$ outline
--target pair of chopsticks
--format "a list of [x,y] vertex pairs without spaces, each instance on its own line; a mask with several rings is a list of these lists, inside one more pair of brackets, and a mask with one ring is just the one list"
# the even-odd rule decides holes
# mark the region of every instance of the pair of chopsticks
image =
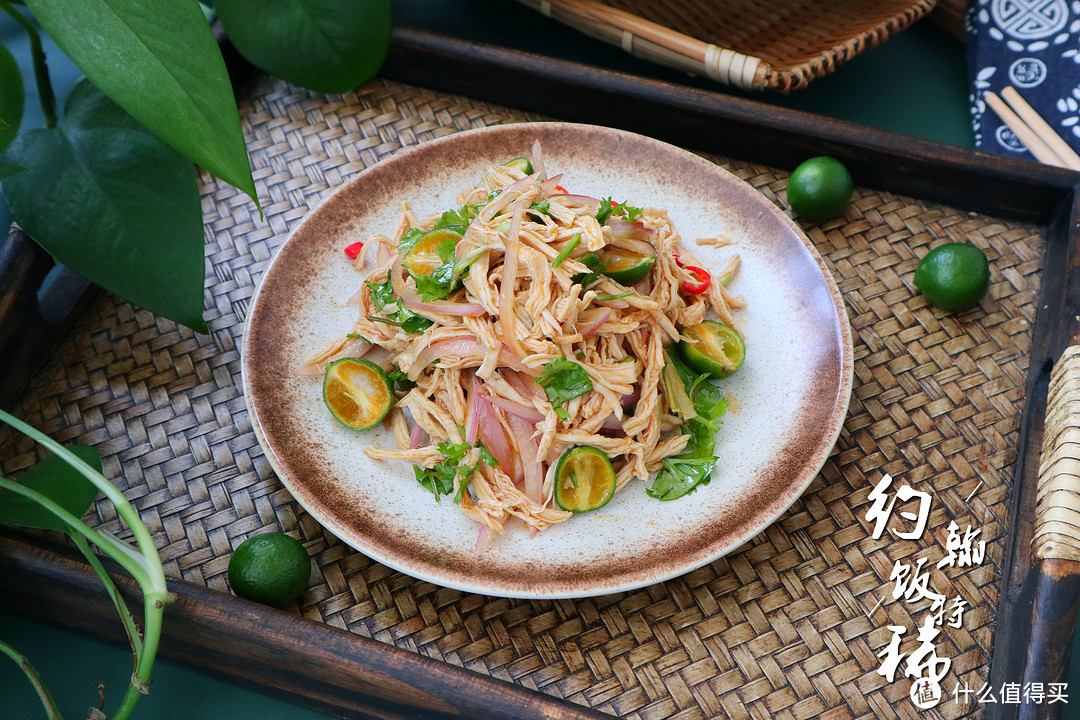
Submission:
[[1007,86],[1001,90],[1001,98],[991,91],[985,92],[985,101],[1037,159],[1041,162],[1059,167],[1080,171],[1080,157],[1020,95],[1013,87]]

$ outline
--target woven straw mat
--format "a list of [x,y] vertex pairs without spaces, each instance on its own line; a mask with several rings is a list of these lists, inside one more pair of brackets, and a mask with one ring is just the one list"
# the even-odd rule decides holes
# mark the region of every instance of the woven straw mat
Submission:
[[[92,443],[103,455],[106,470],[141,512],[159,547],[168,576],[226,591],[230,551],[250,534],[277,529],[299,536],[317,562],[317,581],[293,609],[306,617],[628,719],[915,717],[907,678],[889,684],[877,671],[893,624],[909,628],[902,650],[911,652],[928,604],[891,599],[889,578],[895,559],[942,558],[949,520],[981,529],[988,555],[981,567],[931,570],[934,590],[970,603],[961,629],[945,628],[936,653],[952,660],[948,692],[957,678],[979,688],[987,672],[1006,523],[1006,497],[1016,450],[1043,243],[1036,229],[861,188],[843,218],[807,228],[843,293],[854,332],[855,386],[847,421],[830,459],[803,497],[771,527],[723,559],[669,582],[631,592],[582,600],[520,601],[471,595],[418,581],[369,560],[332,537],[285,492],[256,443],[241,391],[239,345],[249,301],[266,262],[308,210],[344,180],[401,148],[460,130],[536,117],[494,105],[377,80],[349,95],[324,97],[263,78],[240,105],[266,222],[242,194],[210,177],[202,177],[209,263],[206,296],[211,335],[199,335],[102,292],[32,385],[15,413],[65,443]],[[958,240],[973,242],[991,257],[992,286],[980,308],[955,316],[933,309],[912,287],[914,268],[931,245]],[[934,497],[928,529],[919,541],[872,540],[867,495],[884,472]],[[775,201],[781,202],[788,174],[736,160],[714,159]],[[1,471],[16,474],[39,457],[29,440],[3,435]],[[126,535],[110,505],[101,500],[88,516],[91,524]],[[970,709],[950,701],[933,711],[952,718]]]

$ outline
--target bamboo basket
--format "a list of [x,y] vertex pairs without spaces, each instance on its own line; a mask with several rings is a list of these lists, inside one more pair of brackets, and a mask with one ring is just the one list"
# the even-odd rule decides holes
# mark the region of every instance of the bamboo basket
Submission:
[[811,80],[833,72],[837,66],[881,42],[930,12],[937,0],[775,0],[763,3],[747,0],[683,0],[679,2],[649,0],[519,0],[525,4],[588,35],[623,48],[638,57],[748,90],[772,90],[784,93],[806,87]]

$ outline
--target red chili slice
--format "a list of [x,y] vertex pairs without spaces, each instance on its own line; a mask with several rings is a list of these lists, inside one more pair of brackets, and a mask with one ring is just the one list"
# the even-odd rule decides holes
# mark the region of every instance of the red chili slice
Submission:
[[711,281],[711,274],[702,268],[695,266],[684,266],[684,269],[688,270],[697,277],[697,282],[687,281],[682,282],[680,288],[683,293],[694,295],[702,294],[709,288]]
[[362,251],[364,246],[364,242],[356,242],[346,247],[344,251],[347,256],[351,259],[355,259]]
[[563,194],[569,194],[567,189],[560,185],[556,185],[554,190],[556,190]]

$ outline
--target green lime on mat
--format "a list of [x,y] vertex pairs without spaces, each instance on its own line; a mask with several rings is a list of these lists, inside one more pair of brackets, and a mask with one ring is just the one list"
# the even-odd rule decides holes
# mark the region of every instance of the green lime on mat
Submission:
[[345,426],[357,430],[367,430],[378,424],[388,413],[394,402],[393,386],[385,371],[378,365],[370,360],[355,358],[342,358],[327,365],[324,378],[323,392],[324,402],[335,418]]
[[563,453],[556,466],[554,496],[557,503],[562,509],[576,513],[586,512],[598,509],[609,502],[615,493],[616,485],[616,475],[610,460],[604,452],[592,446],[574,446]]
[[311,569],[310,557],[301,543],[292,537],[277,531],[249,537],[233,552],[228,565],[228,580],[235,594],[246,599],[276,607],[283,607],[298,597],[307,587]]
[[788,202],[796,214],[809,221],[821,221],[840,215],[850,200],[854,187],[852,178],[846,167],[833,157],[819,156],[807,160],[798,166],[792,174],[788,182],[787,193]]
[[968,309],[978,304],[988,290],[990,281],[989,262],[984,252],[975,246],[964,243],[949,243],[937,247],[926,254],[919,263],[914,276],[915,285],[931,303],[946,310],[957,311]]
[[740,368],[744,362],[746,353],[745,342],[741,335],[731,327],[718,321],[706,320],[699,324],[685,328],[682,335],[697,342],[691,343],[681,342],[676,346],[686,363],[698,372],[719,380],[728,377]]

